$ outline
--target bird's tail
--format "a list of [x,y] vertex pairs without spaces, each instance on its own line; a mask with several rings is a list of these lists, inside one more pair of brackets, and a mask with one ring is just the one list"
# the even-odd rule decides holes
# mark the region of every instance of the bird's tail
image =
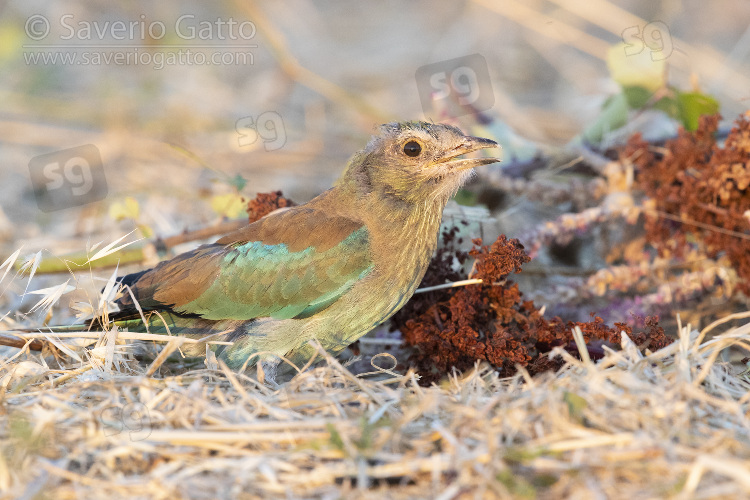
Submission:
[[[81,323],[69,325],[58,325],[35,328],[14,329],[13,331],[0,332],[0,345],[22,348],[27,347],[35,351],[43,351],[45,344],[45,336],[65,333],[86,332],[100,332],[104,329],[109,331],[115,326],[121,331],[167,335],[178,335],[198,340],[204,339],[221,340],[219,334],[212,336],[210,328],[198,318],[180,315],[170,311],[147,311],[142,314],[127,312],[110,314],[106,321],[99,318],[94,318]],[[205,354],[205,345],[201,343],[185,345],[181,349],[183,353],[189,356],[197,356]]]
[[77,324],[67,325],[57,325],[34,328],[15,329],[14,331],[21,333],[33,333],[41,331],[47,333],[65,333],[108,330],[116,326],[121,330],[127,330],[131,332],[138,332],[160,334],[180,334],[187,335],[200,333],[199,329],[194,328],[197,319],[191,316],[182,315],[169,311],[146,311],[142,314],[135,312],[127,311],[122,313],[120,312],[110,313],[106,319],[96,317]]
[[[0,332],[0,345],[22,348],[26,345],[32,350],[39,351],[43,349],[43,340],[45,336],[49,334],[53,335],[66,333],[87,332],[94,332],[99,331],[102,327],[101,321],[94,319],[71,325],[47,325],[35,328],[15,328],[9,331],[4,331]],[[144,322],[141,318],[129,318],[125,319],[118,319],[107,323],[107,330],[116,325],[120,330],[137,331],[145,331]]]

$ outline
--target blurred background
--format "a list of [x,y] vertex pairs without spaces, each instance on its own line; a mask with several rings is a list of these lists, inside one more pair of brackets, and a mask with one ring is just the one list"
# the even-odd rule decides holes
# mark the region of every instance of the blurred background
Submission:
[[[496,138],[504,145],[506,162],[480,173],[473,192],[482,203],[482,179],[499,178],[536,160],[536,170],[575,159],[570,146],[582,144],[581,135],[600,117],[608,99],[622,91],[611,48],[642,64],[644,78],[663,79],[676,88],[711,94],[729,123],[747,109],[750,93],[750,3],[731,1],[551,1],[370,2],[293,0],[286,2],[111,2],[91,1],[44,2],[33,0],[1,3],[0,35],[0,262],[20,247],[26,253],[45,250],[47,256],[82,250],[93,242],[111,242],[133,230],[143,237],[168,236],[242,215],[235,197],[278,190],[301,204],[331,186],[350,155],[363,146],[378,124],[394,120],[425,119],[455,123],[467,131]],[[555,216],[555,210],[514,207],[485,196],[484,203],[498,220],[497,231],[515,232]],[[677,122],[656,125],[663,139],[676,131]]]

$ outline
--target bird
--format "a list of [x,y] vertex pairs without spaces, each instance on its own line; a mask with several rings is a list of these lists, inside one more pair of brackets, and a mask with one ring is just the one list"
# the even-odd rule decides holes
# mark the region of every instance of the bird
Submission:
[[262,362],[269,373],[274,371],[282,358],[300,367],[317,353],[311,339],[334,355],[395,314],[412,296],[424,276],[437,245],[443,211],[447,203],[472,174],[474,168],[500,161],[496,158],[459,158],[463,154],[499,146],[492,140],[466,135],[456,126],[419,121],[382,124],[363,149],[353,155],[335,185],[305,204],[278,210],[249,225],[146,270],[119,278],[120,290],[115,300],[120,310],[111,316],[113,323],[130,330],[179,335],[202,341],[182,347],[188,357],[206,354],[206,342],[222,341],[211,346],[216,356],[234,369]]

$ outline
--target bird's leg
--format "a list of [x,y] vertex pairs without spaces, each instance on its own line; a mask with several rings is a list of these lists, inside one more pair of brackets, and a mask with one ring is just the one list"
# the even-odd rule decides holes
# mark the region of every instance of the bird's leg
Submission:
[[258,381],[263,384],[268,385],[275,389],[279,387],[279,385],[276,381],[276,376],[277,378],[279,364],[282,362],[281,358],[274,356],[264,357],[256,365]]

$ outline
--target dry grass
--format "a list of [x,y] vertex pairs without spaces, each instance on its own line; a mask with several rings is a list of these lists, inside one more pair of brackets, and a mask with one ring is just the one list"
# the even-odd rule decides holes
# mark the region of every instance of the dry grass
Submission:
[[307,370],[279,386],[262,385],[256,378],[225,368],[183,370],[178,362],[167,362],[156,377],[144,376],[149,367],[136,361],[122,340],[103,338],[94,350],[72,347],[79,355],[90,353],[85,363],[20,351],[12,359],[4,358],[0,372],[6,416],[0,420],[0,488],[6,498],[335,498],[343,496],[362,498],[534,498],[750,497],[750,422],[748,418],[750,380],[735,367],[717,361],[730,348],[750,349],[750,324],[702,340],[722,327],[716,324],[701,332],[682,327],[678,342],[645,357],[626,339],[623,351],[611,352],[598,364],[569,357],[563,370],[532,379],[524,373],[502,380],[484,365],[428,389],[418,386],[416,373],[397,374],[383,369],[357,376],[324,352],[322,365]]

